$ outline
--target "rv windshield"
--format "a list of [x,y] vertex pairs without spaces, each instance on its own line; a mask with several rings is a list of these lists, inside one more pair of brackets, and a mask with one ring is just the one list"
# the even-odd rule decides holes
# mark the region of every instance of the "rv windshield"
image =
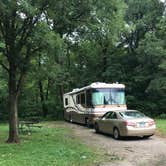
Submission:
[[123,88],[102,88],[98,89],[93,89],[92,94],[92,103],[94,106],[97,105],[120,105],[125,104],[125,93]]

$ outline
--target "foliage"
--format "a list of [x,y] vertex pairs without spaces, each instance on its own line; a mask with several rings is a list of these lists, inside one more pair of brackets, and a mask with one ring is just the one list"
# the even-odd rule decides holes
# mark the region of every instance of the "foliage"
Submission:
[[166,119],[166,114],[163,113],[161,114],[156,118],[161,119]]
[[164,137],[166,134],[166,119],[165,118],[163,119],[156,119],[156,122],[157,128]]
[[[117,1],[109,0],[98,1],[88,0],[70,0],[65,1],[61,0],[52,1],[35,1],[37,2],[22,0],[17,7],[18,13],[16,19],[16,25],[21,26],[23,22],[31,18],[35,18],[40,14],[39,20],[32,29],[33,30],[19,53],[16,57],[16,64],[18,64],[18,71],[26,67],[27,72],[21,92],[18,105],[20,118],[25,118],[29,116],[41,116],[48,118],[58,119],[63,117],[63,110],[62,97],[63,93],[70,91],[74,88],[78,88],[97,81],[112,82],[120,82],[126,84],[126,92],[128,108],[137,109],[151,115],[156,116],[166,112],[166,108],[165,104],[166,100],[166,27],[165,5],[160,1],[156,0],[115,0]],[[8,77],[7,72],[1,68],[0,71],[0,113],[4,117],[0,119],[7,118],[7,110],[8,89],[7,85]],[[0,65],[8,67],[7,59],[3,56],[6,45],[2,37],[2,32],[0,32]],[[16,5],[7,1],[1,1],[1,10],[7,12],[8,19],[12,17],[11,8]],[[26,51],[29,46],[32,50],[29,62],[25,61]],[[16,39],[16,44],[22,41],[19,34]],[[40,13],[40,6],[47,7]],[[19,73],[16,78],[19,79]]]
[[136,108],[154,116],[166,111],[163,105],[164,99],[166,94],[164,89],[165,79],[165,69],[161,67],[166,57],[165,43],[164,21],[164,5],[160,2],[155,0],[153,1],[134,1],[130,0],[126,1],[128,5],[126,16],[127,25],[124,32],[124,36],[122,40],[126,45],[126,49],[127,53],[121,53],[125,56],[121,62],[123,72],[121,72],[122,77],[121,81],[124,81],[127,86],[127,92],[130,97],[129,108]]

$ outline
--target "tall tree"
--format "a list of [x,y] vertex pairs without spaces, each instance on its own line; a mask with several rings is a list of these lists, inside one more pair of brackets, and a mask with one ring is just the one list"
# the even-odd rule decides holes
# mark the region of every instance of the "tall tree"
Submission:
[[[144,0],[146,1],[138,0],[126,0],[126,3],[128,6],[126,13],[126,26],[122,35],[122,43],[121,41],[122,46],[125,51],[124,53],[124,57],[120,63],[123,70],[122,75],[124,75],[123,81],[125,82],[128,88],[127,89],[128,94],[131,101],[131,103],[129,99],[129,107],[141,108],[142,110],[156,110],[153,108],[150,107],[155,104],[152,103],[148,105],[146,108],[145,103],[146,98],[148,104],[148,95],[146,92],[159,69],[158,67],[160,58],[157,54],[163,55],[162,47],[163,43],[156,35],[156,31],[159,31],[158,26],[161,20],[164,16],[164,5],[161,1],[157,0]],[[154,48],[155,44],[159,48]],[[164,27],[163,25],[160,27]],[[152,50],[153,47],[153,51]]]
[[[160,21],[160,23],[156,25],[156,30],[152,32],[146,33],[145,38],[141,41],[139,46],[137,50],[139,65],[135,70],[137,74],[135,77],[141,88],[143,92],[142,97],[143,95],[145,96],[147,100],[143,105],[147,105],[151,108],[149,110],[155,115],[163,113],[166,113],[165,111],[165,107],[166,85],[166,78],[165,80],[166,70],[165,66],[166,58],[166,49],[165,40],[166,36],[165,31],[165,18],[163,17]],[[152,103],[149,106],[148,103]]]
[[18,131],[18,112],[17,107],[18,99],[23,81],[25,77],[27,69],[29,65],[30,59],[39,48],[38,45],[35,45],[33,40],[34,30],[38,23],[42,19],[42,15],[48,6],[47,1],[34,1],[20,0],[16,1],[2,0],[0,2],[0,35],[5,46],[2,55],[4,60],[1,64],[8,73],[8,79],[9,101],[9,137],[7,142],[12,143],[20,143]]
[[[81,26],[76,29],[76,33],[72,40],[69,38],[70,43],[72,43],[72,46],[70,50],[72,55],[74,53],[75,57],[73,60],[71,69],[74,73],[75,77],[82,80],[80,85],[76,84],[75,86],[82,86],[90,82],[95,81],[105,81],[105,75],[106,69],[108,65],[108,57],[112,54],[113,50],[117,43],[120,35],[120,30],[123,28],[124,22],[125,5],[123,1],[120,0],[114,1],[103,0],[105,1],[93,1],[90,16],[88,23]],[[96,70],[96,68],[99,69],[101,70]]]

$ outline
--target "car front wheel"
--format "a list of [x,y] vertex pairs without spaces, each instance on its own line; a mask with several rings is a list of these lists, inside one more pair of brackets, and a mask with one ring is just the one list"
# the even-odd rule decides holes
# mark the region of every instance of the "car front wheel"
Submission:
[[94,126],[96,133],[99,133],[99,127],[97,123],[96,122]]

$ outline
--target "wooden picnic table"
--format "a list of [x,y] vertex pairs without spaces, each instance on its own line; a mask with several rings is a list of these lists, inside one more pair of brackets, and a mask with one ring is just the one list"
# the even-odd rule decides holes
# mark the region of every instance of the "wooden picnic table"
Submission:
[[40,122],[36,121],[19,121],[19,131],[22,132],[26,130],[29,134],[30,133],[32,132],[32,128],[37,127],[37,128],[41,128],[42,126],[38,124]]

